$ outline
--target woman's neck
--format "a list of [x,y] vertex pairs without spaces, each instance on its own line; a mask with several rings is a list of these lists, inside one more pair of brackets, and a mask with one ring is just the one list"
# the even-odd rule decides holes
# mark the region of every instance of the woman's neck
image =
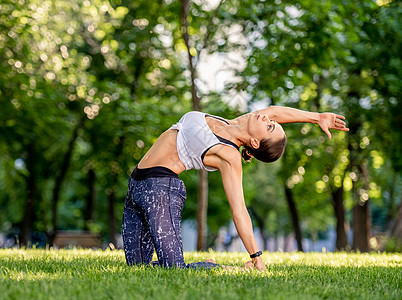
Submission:
[[246,114],[232,120],[228,120],[231,125],[232,126],[228,126],[228,131],[236,140],[240,142],[240,146],[245,146],[250,138],[250,135],[248,131],[248,122],[249,114]]

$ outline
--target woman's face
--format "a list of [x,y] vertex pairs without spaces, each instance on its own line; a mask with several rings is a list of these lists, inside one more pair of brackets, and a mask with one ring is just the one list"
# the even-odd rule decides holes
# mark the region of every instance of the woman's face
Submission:
[[260,141],[267,138],[271,138],[273,141],[278,140],[284,137],[285,133],[281,125],[275,121],[270,120],[267,115],[254,114],[250,114],[250,117],[248,121],[249,128],[249,132],[252,137]]

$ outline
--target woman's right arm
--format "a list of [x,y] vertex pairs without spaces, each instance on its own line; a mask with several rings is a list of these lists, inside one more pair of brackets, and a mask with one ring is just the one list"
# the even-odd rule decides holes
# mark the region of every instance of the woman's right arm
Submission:
[[257,114],[264,114],[268,116],[270,120],[275,121],[279,123],[299,123],[297,122],[318,124],[321,128],[328,136],[331,140],[331,134],[328,129],[334,129],[344,131],[350,131],[346,128],[346,124],[343,120],[346,118],[344,116],[332,113],[321,113],[306,111],[301,110],[293,108],[280,106],[272,106],[252,113]]
[[[242,169],[241,160],[238,153],[231,152],[229,160],[222,160],[220,168],[223,184],[231,210],[234,223],[238,233],[245,247],[249,254],[257,253],[258,247],[254,236],[251,219],[245,205],[242,184]],[[253,259],[254,266],[259,270],[264,270],[267,269],[260,256],[258,257]]]
[[295,123],[299,122],[306,123],[318,123],[320,118],[320,114],[316,112],[305,111],[293,108],[281,106],[268,106],[270,107],[253,112],[256,114],[260,114],[267,115],[271,121],[273,120],[279,123]]

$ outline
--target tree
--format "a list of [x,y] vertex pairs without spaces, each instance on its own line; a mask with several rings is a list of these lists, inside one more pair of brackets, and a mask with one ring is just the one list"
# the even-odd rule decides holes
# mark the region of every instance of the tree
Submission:
[[[193,107],[193,110],[198,111],[202,110],[201,100],[199,95],[200,93],[196,85],[197,73],[197,64],[200,58],[200,53],[208,48],[208,44],[211,38],[210,36],[213,18],[216,18],[216,15],[222,2],[221,0],[210,17],[208,24],[206,26],[209,30],[204,34],[203,43],[200,45],[195,45],[196,41],[194,39],[190,40],[189,28],[190,10],[190,0],[181,0],[181,12],[180,16],[181,20],[181,30],[183,34],[183,39],[187,50],[188,58],[188,68],[190,72],[191,91]],[[208,197],[208,174],[206,170],[200,170],[198,180],[198,191],[197,224],[197,250],[207,250],[207,219]]]

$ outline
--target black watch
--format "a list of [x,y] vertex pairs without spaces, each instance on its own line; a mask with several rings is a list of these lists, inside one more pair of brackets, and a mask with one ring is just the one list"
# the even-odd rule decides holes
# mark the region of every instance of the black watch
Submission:
[[262,251],[259,251],[255,253],[250,255],[250,258],[253,258],[258,257],[262,255]]

